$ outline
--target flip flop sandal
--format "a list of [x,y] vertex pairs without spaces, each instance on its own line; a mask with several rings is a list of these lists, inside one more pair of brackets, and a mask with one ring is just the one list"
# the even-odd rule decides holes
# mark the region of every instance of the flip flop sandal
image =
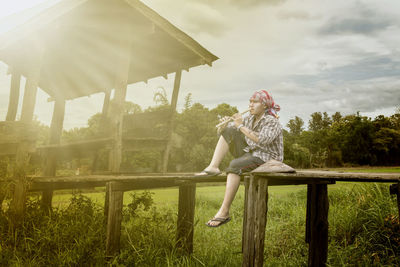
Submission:
[[[214,217],[214,218],[210,220],[210,221],[206,223],[207,226],[212,227],[218,227],[229,222],[232,219],[229,217],[224,218],[222,217]],[[219,224],[215,225],[210,225],[209,223],[211,222],[220,222]]]
[[198,177],[211,177],[216,176],[222,173],[220,171],[216,172],[204,170],[202,172],[198,173],[197,173],[193,176]]

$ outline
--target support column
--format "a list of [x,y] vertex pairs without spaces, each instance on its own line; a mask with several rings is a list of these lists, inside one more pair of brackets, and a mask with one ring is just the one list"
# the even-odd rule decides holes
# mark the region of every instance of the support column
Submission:
[[171,101],[171,118],[170,125],[168,133],[168,141],[164,153],[162,165],[162,172],[165,173],[167,172],[169,154],[172,146],[172,134],[174,126],[174,120],[176,109],[179,91],[180,85],[181,80],[182,70],[178,70],[175,75],[174,86],[173,93]]
[[9,102],[8,111],[6,117],[6,121],[15,121],[17,112],[19,99],[20,93],[20,85],[21,75],[18,71],[14,70],[12,70],[11,75],[11,84]]
[[328,241],[328,214],[329,206],[327,188],[327,184],[311,184],[307,189],[312,191],[307,195],[311,198],[310,203],[309,240],[309,249],[308,266],[325,266],[327,261]]
[[[61,136],[63,128],[64,117],[65,113],[65,99],[60,97],[55,100],[54,107],[53,115],[50,128],[50,139],[49,144],[53,145],[60,144]],[[46,156],[45,161],[44,172],[44,176],[56,176],[57,154],[57,149],[49,149]],[[53,193],[53,190],[47,190],[43,191],[42,198],[42,207],[47,210],[51,210],[51,205]]]
[[250,177],[246,176],[244,178],[244,185],[245,191],[244,200],[243,219],[242,239],[242,253],[244,252],[244,248],[247,247],[247,239],[245,235],[247,231],[246,227],[247,227],[248,210],[247,208],[248,202],[248,198],[249,192],[248,194],[249,188],[249,182],[250,184],[249,178]]
[[[109,137],[110,132],[108,118],[109,109],[110,101],[111,90],[106,90],[105,92],[101,118],[100,123],[99,129],[101,138],[102,137]],[[99,150],[95,150],[93,154],[93,159],[91,168],[92,170],[92,174],[96,172],[98,168]]]
[[115,182],[109,182],[107,186],[109,197],[109,207],[107,219],[107,226],[106,249],[106,256],[112,256],[119,252],[120,247],[121,225],[122,219],[123,197],[124,191],[114,190],[113,186],[117,183]]
[[267,217],[268,191],[268,181],[267,179],[251,175],[249,179],[249,185],[246,209],[247,216],[246,217],[245,226],[242,243],[243,245],[243,259],[242,266],[262,266],[263,264],[264,245],[265,235],[265,229]]
[[312,190],[312,186],[313,185],[309,184],[307,186],[307,193],[306,212],[306,222],[305,237],[305,241],[308,245],[310,242],[310,228],[311,212],[311,208],[312,194],[311,196]]
[[126,95],[129,76],[129,71],[131,55],[132,36],[133,34],[130,30],[128,25],[127,28],[122,30],[124,35],[120,41],[120,46],[117,52],[117,62],[118,62],[115,80],[115,91],[114,98],[111,104],[110,109],[110,118],[113,125],[114,132],[113,137],[113,147],[110,152],[109,161],[109,169],[113,172],[120,172],[120,167],[122,160],[122,127],[124,112],[124,106]]
[[38,42],[34,44],[38,45],[36,46],[37,51],[36,58],[30,67],[30,70],[26,78],[25,88],[24,92],[22,108],[20,121],[25,122],[32,122],[33,116],[36,100],[37,90],[40,78],[42,65],[43,61],[44,51],[44,46]]
[[264,252],[265,230],[267,220],[268,202],[268,180],[263,178],[262,178],[257,181],[258,189],[256,203],[255,209],[256,207],[255,226],[255,249],[254,262],[254,266],[263,266]]
[[177,247],[181,249],[185,254],[191,254],[193,251],[193,243],[194,225],[195,203],[196,184],[186,184],[179,187],[179,203],[178,210],[177,233]]
[[[14,189],[12,202],[10,207],[11,211],[14,216],[13,221],[13,226],[18,227],[21,222],[22,222],[25,208],[27,189],[26,172],[29,162],[29,148],[31,144],[25,140],[21,140],[16,155],[16,162],[14,172]],[[33,116],[36,100],[37,87],[39,83],[44,52],[44,46],[38,41],[32,49],[32,53],[36,53],[29,66],[29,72],[26,78],[26,81],[24,94],[20,121],[25,124],[30,124],[33,118]],[[17,100],[17,90],[19,95],[18,75],[16,75],[14,81],[12,81],[12,87],[17,88],[15,89],[11,88],[10,97],[9,113],[7,115],[10,120],[14,118],[15,120],[16,105],[15,100]]]
[[12,221],[11,228],[12,226],[12,233],[22,222],[25,210],[26,198],[27,190],[26,171],[28,166],[29,160],[29,156],[28,151],[30,143],[26,141],[21,141],[18,147],[16,155],[16,162],[14,166],[13,183],[13,197],[10,205],[10,209],[12,216]]

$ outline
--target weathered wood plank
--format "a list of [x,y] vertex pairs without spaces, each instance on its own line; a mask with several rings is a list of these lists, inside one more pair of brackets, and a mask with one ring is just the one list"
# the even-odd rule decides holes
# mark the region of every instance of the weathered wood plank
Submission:
[[255,212],[254,203],[256,202],[257,190],[256,176],[251,175],[249,179],[249,184],[247,204],[246,206],[247,212],[247,218],[246,225],[245,229],[246,231],[244,235],[246,240],[245,245],[243,249],[243,259],[242,266],[254,266],[255,241]]
[[24,92],[22,108],[21,113],[21,122],[32,122],[33,116],[36,100],[38,84],[40,79],[43,60],[44,52],[45,54],[45,49],[44,45],[38,37],[34,35],[35,41],[33,42],[34,46],[33,45],[32,49],[37,51],[36,57],[29,67],[29,71],[26,78],[25,88]]
[[396,182],[400,181],[400,173],[353,173],[347,172],[325,171],[304,170],[302,171],[296,171],[296,173],[277,173],[251,172],[259,176],[266,177],[270,180],[276,180],[286,178],[294,181],[297,179],[309,179],[309,182],[312,183],[316,180],[330,180],[343,181],[366,182]]
[[19,99],[20,91],[20,85],[21,75],[18,71],[14,70],[12,72],[10,93],[9,100],[9,104],[7,113],[6,117],[6,121],[15,121],[17,112]]
[[256,217],[255,232],[255,249],[254,262],[254,266],[259,266],[257,267],[263,266],[264,251],[265,229],[267,220],[268,202],[268,179],[258,179],[257,183],[258,187],[256,203],[255,204],[256,214],[255,219]]
[[244,251],[244,249],[247,245],[247,240],[246,235],[247,229],[246,231],[247,223],[248,211],[247,207],[248,199],[249,192],[248,194],[249,188],[249,177],[247,176],[245,177],[244,178],[244,201],[243,217],[242,236],[242,254]]
[[325,266],[327,261],[328,247],[328,213],[329,205],[328,198],[327,185],[314,184],[310,186],[311,192],[310,194],[311,198],[310,221],[310,236],[309,249],[308,266]]
[[[52,146],[60,143],[63,126],[65,111],[65,99],[57,98],[54,104],[54,109],[50,129],[50,133],[49,142]],[[52,150],[48,150],[46,154],[44,170],[44,176],[56,176],[57,155],[56,151]],[[42,196],[42,207],[46,210],[51,210],[51,206],[53,193],[52,190],[44,190]]]
[[117,50],[117,69],[115,75],[115,85],[114,98],[110,106],[110,119],[114,125],[110,126],[114,128],[112,139],[113,137],[113,145],[109,155],[109,169],[114,172],[119,172],[122,159],[122,134],[123,130],[122,126],[124,110],[123,106],[125,101],[128,82],[131,54],[131,49],[133,38],[132,25],[130,21],[126,21],[126,25],[121,30],[121,39],[116,42],[119,47]]
[[309,244],[310,242],[310,234],[311,228],[310,230],[311,210],[311,205],[312,195],[311,197],[312,190],[312,186],[313,185],[309,184],[307,186],[307,192],[306,211],[306,221],[305,238],[305,242]]
[[177,243],[177,247],[182,251],[187,254],[191,254],[193,251],[193,246],[194,224],[195,206],[196,184],[184,184],[179,187],[179,200],[178,209],[177,232],[177,237],[176,235]]
[[12,222],[14,229],[19,226],[23,219],[25,210],[26,195],[27,187],[26,171],[28,166],[29,160],[28,147],[30,146],[30,142],[25,141],[21,141],[19,145],[17,150],[13,174],[14,185],[13,196],[10,207],[10,210],[13,217]]
[[123,191],[114,190],[114,186],[117,182],[110,182],[108,186],[109,200],[109,207],[107,219],[107,225],[106,248],[106,256],[112,256],[119,252],[120,246],[121,225],[122,219],[123,197]]
[[172,137],[171,139],[173,129],[174,127],[174,117],[176,109],[179,90],[180,87],[182,70],[178,70],[175,75],[174,86],[172,98],[171,103],[171,109],[172,117],[170,122],[170,126],[168,132],[168,139],[169,139],[164,152],[162,167],[162,172],[167,172],[168,162],[170,152],[172,145]]

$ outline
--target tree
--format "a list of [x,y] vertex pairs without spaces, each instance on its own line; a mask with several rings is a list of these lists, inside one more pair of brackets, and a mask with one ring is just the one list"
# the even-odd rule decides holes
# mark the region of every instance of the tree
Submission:
[[289,129],[291,134],[295,136],[299,136],[304,129],[304,122],[300,117],[296,116],[295,117],[295,118],[288,121],[287,126]]

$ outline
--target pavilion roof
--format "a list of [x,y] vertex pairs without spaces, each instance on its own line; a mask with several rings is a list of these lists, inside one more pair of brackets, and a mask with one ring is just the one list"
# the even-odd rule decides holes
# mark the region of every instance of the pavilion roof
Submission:
[[25,23],[0,36],[0,59],[11,67],[27,77],[31,68],[41,68],[39,86],[51,96],[71,99],[107,90],[115,87],[116,77],[120,76],[121,62],[126,57],[130,58],[129,65],[128,84],[144,81],[178,71],[205,64],[211,65],[218,58],[203,47],[196,41],[138,0],[63,0],[51,7],[46,9]]

